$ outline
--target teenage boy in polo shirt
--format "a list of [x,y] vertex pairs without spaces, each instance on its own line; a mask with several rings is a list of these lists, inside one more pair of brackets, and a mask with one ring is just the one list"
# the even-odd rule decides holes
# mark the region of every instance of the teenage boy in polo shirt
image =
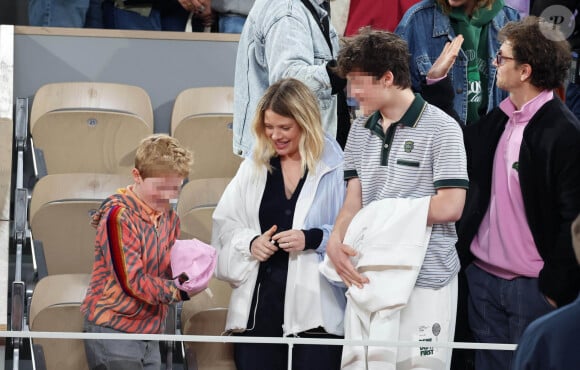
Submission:
[[[367,29],[347,41],[338,55],[338,73],[347,77],[350,94],[357,99],[366,117],[359,118],[352,125],[345,149],[345,178],[348,182],[346,200],[338,216],[327,246],[327,253],[337,272],[348,287],[354,285],[360,287],[369,280],[356,271],[349,258],[356,253],[350,246],[343,244],[345,233],[355,214],[372,201],[387,198],[415,198],[431,196],[428,218],[428,224],[434,226],[423,264],[410,299],[414,304],[410,320],[415,323],[399,334],[400,340],[453,340],[457,293],[457,273],[459,269],[459,260],[455,250],[456,234],[454,224],[461,215],[468,185],[465,151],[460,127],[455,120],[436,107],[426,103],[421,96],[411,91],[407,44],[398,35],[382,31],[371,31]],[[425,366],[435,369],[448,369],[451,351],[438,348],[434,357],[416,348],[400,347],[398,353],[398,364],[403,358],[408,366]],[[428,302],[423,303],[413,299],[419,295],[429,296]],[[423,330],[432,327],[434,322],[440,330]],[[404,316],[407,307],[401,307]]]

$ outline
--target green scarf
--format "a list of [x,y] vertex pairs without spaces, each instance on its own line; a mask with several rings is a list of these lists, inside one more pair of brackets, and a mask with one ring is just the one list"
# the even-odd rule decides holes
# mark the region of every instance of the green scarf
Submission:
[[489,58],[487,46],[488,40],[488,28],[491,21],[504,6],[504,0],[496,0],[492,5],[491,9],[485,8],[475,9],[471,17],[466,14],[463,7],[453,8],[449,15],[452,27],[456,35],[463,34],[464,40],[462,48],[468,59],[468,98],[467,123],[474,122],[479,119],[480,113],[485,113],[487,105],[487,84],[489,72],[488,62]]

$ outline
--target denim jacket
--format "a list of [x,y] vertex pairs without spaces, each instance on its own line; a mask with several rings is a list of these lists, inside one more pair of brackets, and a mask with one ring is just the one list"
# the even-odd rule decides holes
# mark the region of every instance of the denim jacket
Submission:
[[[446,42],[451,41],[456,35],[451,25],[449,16],[443,13],[440,8],[435,5],[435,0],[423,0],[412,7],[407,11],[394,32],[399,35],[408,42],[411,59],[410,67],[412,88],[417,92],[421,92],[421,84],[425,82],[426,75],[443,49]],[[507,22],[518,20],[520,16],[516,10],[505,5],[502,10],[494,17],[488,29],[488,53],[487,112],[499,105],[501,101],[507,97],[507,93],[499,89],[495,84],[496,68],[492,62],[501,44],[498,40],[498,32]],[[468,61],[466,54],[461,50],[450,72],[451,79],[455,94],[454,108],[460,117],[462,124],[466,123],[468,103],[468,79],[467,75]]]
[[[311,89],[318,99],[321,112],[323,128],[332,137],[336,137],[336,96],[331,94],[331,83],[326,70],[326,63],[335,58],[338,51],[338,37],[334,28],[330,24],[330,36],[333,48],[332,53],[316,20],[300,0],[257,0],[249,14],[240,38],[236,62],[234,94],[233,147],[234,153],[245,157],[249,154],[253,141],[252,125],[256,107],[265,90],[273,83],[283,78],[295,78],[303,82]],[[316,0],[310,0],[321,17],[328,14],[321,8]]]

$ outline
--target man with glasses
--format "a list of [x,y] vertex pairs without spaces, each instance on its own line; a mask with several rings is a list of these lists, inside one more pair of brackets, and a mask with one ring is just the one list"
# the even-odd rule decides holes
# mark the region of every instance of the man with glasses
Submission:
[[[462,217],[458,224],[458,251],[464,265],[469,290],[468,311],[470,327],[477,342],[490,343],[517,343],[528,324],[536,318],[572,301],[577,297],[580,287],[580,269],[575,259],[570,234],[570,224],[580,212],[580,122],[552,92],[565,81],[571,61],[569,45],[560,31],[552,24],[531,16],[520,22],[510,22],[498,34],[502,43],[493,63],[497,69],[496,85],[510,95],[494,109],[464,130],[470,185]],[[476,369],[511,369],[512,351],[496,351],[478,350],[475,362]]]

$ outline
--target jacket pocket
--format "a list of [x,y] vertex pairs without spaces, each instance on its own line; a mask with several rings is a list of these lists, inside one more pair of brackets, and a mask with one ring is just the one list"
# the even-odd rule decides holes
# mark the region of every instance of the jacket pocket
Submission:
[[127,318],[138,318],[142,312],[144,304],[136,299],[127,295],[119,285],[111,278],[107,283],[98,305],[115,313],[115,315],[121,316]]
[[422,76],[426,76],[433,64],[433,62],[429,56],[424,54],[420,55],[415,58],[416,65],[420,75]]

